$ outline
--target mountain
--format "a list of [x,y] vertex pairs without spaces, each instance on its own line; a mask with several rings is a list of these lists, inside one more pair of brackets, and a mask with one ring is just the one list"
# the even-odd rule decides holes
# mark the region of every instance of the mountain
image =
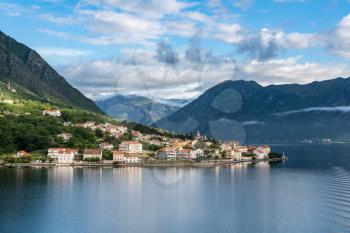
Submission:
[[10,82],[14,87],[26,90],[29,95],[35,98],[38,98],[44,101],[67,105],[95,112],[99,113],[103,113],[95,104],[94,102],[87,98],[80,92],[74,88],[48,64],[37,52],[21,43],[6,35],[0,31],[0,80]]
[[100,101],[96,101],[96,104],[109,115],[116,118],[123,120],[133,121],[139,123],[148,125],[159,119],[168,115],[176,111],[178,107],[168,105],[160,103],[145,97],[136,95],[126,95],[128,96],[121,95],[117,95],[108,99]]
[[156,122],[155,126],[177,132],[193,133],[198,130],[202,133],[221,139],[235,139],[243,141],[290,141],[301,140],[305,138],[330,138],[336,140],[345,140],[350,141],[350,78],[338,78],[330,80],[310,83],[303,85],[298,84],[272,85],[264,87],[253,81],[226,81],[209,89],[195,100],[172,114]]
[[161,99],[163,98],[155,100],[157,101],[157,102],[171,106],[179,107],[179,108],[184,106],[188,104],[189,103],[195,99]]

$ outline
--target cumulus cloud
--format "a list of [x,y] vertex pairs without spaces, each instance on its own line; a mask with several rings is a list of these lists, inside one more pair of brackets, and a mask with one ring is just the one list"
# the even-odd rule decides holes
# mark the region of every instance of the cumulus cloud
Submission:
[[349,68],[347,65],[337,64],[320,64],[312,62],[299,62],[300,57],[291,57],[286,59],[272,59],[265,61],[260,61],[256,59],[248,61],[241,66],[240,69],[243,74],[248,77],[251,77],[255,80],[264,85],[273,84],[298,83],[308,83],[313,81],[317,81],[324,80],[337,77],[347,77],[349,73]]
[[126,51],[124,57],[128,57],[128,59],[122,60],[111,59],[107,60],[95,60],[68,64],[60,67],[59,72],[73,85],[81,90],[87,95],[92,98],[96,98],[104,93],[141,94],[149,97],[168,98],[191,98],[196,97],[201,94],[204,90],[216,84],[225,80],[230,79],[234,76],[236,64],[231,61],[223,59],[219,63],[219,60],[214,64],[203,62],[201,70],[196,69],[196,65],[186,59],[184,52],[178,55],[178,60],[176,66],[169,66],[168,62],[173,63],[175,59],[162,56],[160,61],[157,57],[158,52],[142,51]]
[[284,112],[280,113],[277,113],[274,115],[279,116],[283,116],[300,113],[311,112],[316,111],[333,112],[341,112],[346,113],[350,112],[350,106],[338,106],[334,107],[313,107],[301,109],[289,111]]
[[108,6],[122,10],[128,12],[145,15],[149,17],[161,17],[168,14],[178,14],[183,10],[189,7],[197,5],[196,3],[184,2],[186,1],[170,0],[165,1],[163,0],[152,0],[148,1],[140,0],[131,0],[127,1],[121,0],[85,0],[80,2],[79,7],[89,6],[93,5],[94,6]]
[[322,43],[321,36],[311,33],[301,34],[303,33],[294,33],[286,34],[280,30],[271,30],[264,27],[259,33],[248,35],[241,40],[237,45],[237,51],[240,52],[249,54],[251,58],[255,58],[259,60],[266,60],[277,56],[281,51],[292,48],[305,48],[315,46]]
[[156,56],[155,56],[158,61],[166,63],[166,64],[175,65],[179,62],[178,55],[173,49],[172,46],[164,41],[158,43],[158,46]]
[[92,53],[90,52],[92,51],[85,50],[73,49],[69,48],[55,47],[36,47],[35,50],[40,54],[45,57],[77,57],[86,56]]
[[337,25],[336,27],[330,35],[329,39],[329,43],[328,47],[331,52],[340,56],[347,57],[345,58],[350,58],[350,14],[349,14],[343,18]]
[[233,5],[236,6],[236,7],[241,9],[244,10],[248,9],[254,2],[254,0],[237,0],[233,2]]

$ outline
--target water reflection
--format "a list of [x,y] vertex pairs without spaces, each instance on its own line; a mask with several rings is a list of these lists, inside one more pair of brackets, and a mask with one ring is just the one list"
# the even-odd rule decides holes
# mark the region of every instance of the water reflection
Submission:
[[276,150],[288,152],[289,160],[284,164],[270,164],[265,162],[253,164],[246,163],[210,168],[146,168],[130,167],[113,169],[107,168],[75,168],[69,167],[22,169],[14,169],[0,168],[0,232],[26,232],[30,233],[43,232],[65,233],[120,232],[150,232],[154,233],[169,232],[241,232],[245,233],[256,232],[349,232],[350,212],[350,173],[348,152],[350,147],[333,148],[337,153],[337,160],[333,162],[328,150],[323,151],[316,147],[285,146]]

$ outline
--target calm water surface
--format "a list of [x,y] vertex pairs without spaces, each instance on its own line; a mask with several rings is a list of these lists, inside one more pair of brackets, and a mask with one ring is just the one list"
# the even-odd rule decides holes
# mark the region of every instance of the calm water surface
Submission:
[[273,150],[286,152],[290,161],[276,164],[261,163],[256,165],[239,165],[211,168],[120,168],[116,169],[104,168],[26,168],[18,169],[0,168],[0,233],[24,232],[29,233],[65,233],[76,232],[80,233],[137,232],[153,233],[168,232],[196,232],[200,233],[233,232],[254,233],[259,232],[276,233],[294,232],[299,233],[350,232],[350,145],[274,145]]

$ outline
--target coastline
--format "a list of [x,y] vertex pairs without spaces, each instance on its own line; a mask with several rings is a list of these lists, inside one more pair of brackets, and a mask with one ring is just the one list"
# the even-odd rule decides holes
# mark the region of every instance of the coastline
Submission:
[[143,163],[118,164],[106,163],[82,163],[68,164],[46,163],[10,163],[12,164],[6,163],[0,164],[0,167],[14,168],[18,168],[35,167],[35,168],[42,167],[66,167],[89,168],[96,167],[111,168],[134,167],[195,167],[199,168],[214,167],[218,166],[235,164],[244,163],[272,162],[278,162],[288,160],[288,157],[283,157],[281,158],[274,158],[255,160],[241,160],[237,161],[225,160],[206,160],[198,162],[188,161],[155,161]]

